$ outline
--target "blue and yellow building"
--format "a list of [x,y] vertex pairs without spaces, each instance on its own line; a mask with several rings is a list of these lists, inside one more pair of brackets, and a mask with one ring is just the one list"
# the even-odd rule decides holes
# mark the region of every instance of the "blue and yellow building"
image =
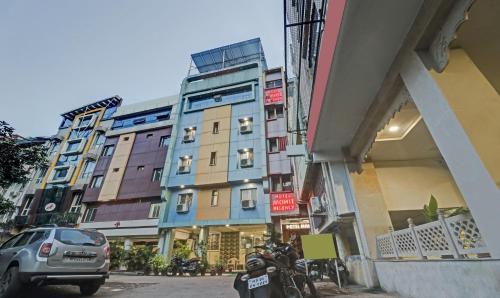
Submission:
[[200,241],[206,241],[208,250],[208,261],[212,264],[219,261],[236,269],[244,263],[244,255],[256,245],[262,242],[271,222],[269,202],[267,171],[262,75],[267,66],[259,38],[193,54],[192,59],[198,73],[185,77],[181,88],[178,115],[178,124],[172,134],[173,141],[171,155],[167,158],[163,182],[166,207],[160,222],[160,251],[166,255],[171,255],[175,242],[187,245],[195,251]]

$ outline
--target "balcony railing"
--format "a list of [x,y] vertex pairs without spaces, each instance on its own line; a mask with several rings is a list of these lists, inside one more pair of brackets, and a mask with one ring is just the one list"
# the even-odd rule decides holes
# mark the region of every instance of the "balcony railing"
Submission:
[[403,258],[415,259],[450,257],[456,258],[473,257],[489,257],[489,253],[478,228],[474,220],[470,214],[462,214],[445,218],[441,212],[437,221],[415,226],[411,218],[408,220],[409,224],[409,228],[396,231],[392,231],[386,234],[378,236],[376,239],[378,254],[381,259],[392,258],[400,259]]

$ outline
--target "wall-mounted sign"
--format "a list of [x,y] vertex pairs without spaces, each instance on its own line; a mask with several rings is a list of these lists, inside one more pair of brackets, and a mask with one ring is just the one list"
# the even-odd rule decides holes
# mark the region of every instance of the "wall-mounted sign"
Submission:
[[295,224],[286,224],[285,227],[288,230],[296,230],[305,229],[309,230],[310,228],[310,224],[308,223],[299,223]]
[[274,193],[272,194],[271,195],[271,212],[275,213],[279,213],[295,211],[297,209],[297,205],[296,200],[294,196],[294,193]]
[[56,206],[56,204],[54,203],[50,203],[46,204],[44,208],[45,210],[45,211],[49,212],[55,210]]
[[283,101],[283,92],[281,87],[278,88],[270,89],[265,90],[264,93],[265,100],[265,104],[270,104],[277,103]]

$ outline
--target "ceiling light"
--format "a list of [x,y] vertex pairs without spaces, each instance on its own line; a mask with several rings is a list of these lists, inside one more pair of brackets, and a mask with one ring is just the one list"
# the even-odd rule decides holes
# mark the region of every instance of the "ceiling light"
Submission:
[[248,121],[249,119],[250,118],[246,117],[242,119],[245,121]]
[[192,226],[193,229],[197,229],[197,226],[195,225]]
[[249,179],[244,179],[245,184],[247,182],[249,182]]
[[180,185],[180,188],[185,188],[185,185]]
[[400,127],[396,125],[392,125],[394,126],[390,126],[388,130],[390,131],[388,132],[396,132],[400,130]]
[[231,225],[227,224],[224,226],[228,227]]
[[248,152],[248,148],[244,148],[243,150],[244,152]]
[[184,158],[185,159],[189,159],[189,155],[185,155]]

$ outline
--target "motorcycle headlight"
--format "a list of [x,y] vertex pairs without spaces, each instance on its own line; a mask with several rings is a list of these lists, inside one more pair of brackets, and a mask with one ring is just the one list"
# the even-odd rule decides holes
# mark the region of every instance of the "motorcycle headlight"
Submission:
[[240,279],[240,280],[244,282],[248,280],[250,277],[250,275],[248,274],[244,274],[246,275],[242,275]]

